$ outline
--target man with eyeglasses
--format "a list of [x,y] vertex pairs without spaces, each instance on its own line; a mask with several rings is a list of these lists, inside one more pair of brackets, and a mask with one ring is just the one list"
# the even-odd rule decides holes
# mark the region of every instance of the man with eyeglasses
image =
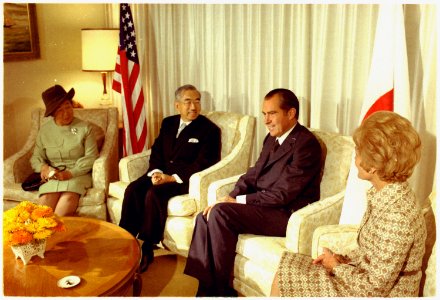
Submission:
[[144,273],[154,258],[153,247],[162,240],[167,214],[167,204],[169,199],[174,196],[188,193],[190,176],[211,166],[220,160],[221,148],[221,130],[205,116],[200,115],[201,107],[200,99],[201,95],[197,88],[191,85],[185,85],[178,88],[175,92],[175,107],[179,114],[167,117],[163,119],[159,135],[152,146],[148,170],[143,176],[129,184],[125,192],[122,208],[120,226],[124,228],[134,236],[143,241],[142,248],[142,257],[139,270]]

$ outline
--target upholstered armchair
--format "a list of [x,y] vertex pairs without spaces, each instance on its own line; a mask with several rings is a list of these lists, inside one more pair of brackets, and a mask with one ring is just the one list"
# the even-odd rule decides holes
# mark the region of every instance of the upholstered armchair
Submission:
[[[225,112],[209,112],[204,115],[221,128],[221,137],[222,143],[221,160],[216,164],[200,172],[194,174],[190,177],[189,190],[188,194],[172,197],[168,203],[168,216],[165,227],[163,243],[168,249],[183,256],[187,256],[191,240],[196,215],[207,206],[208,187],[211,182],[245,172],[249,166],[250,162],[255,130],[255,117],[241,114]],[[109,189],[108,210],[111,221],[115,224],[119,224],[123,199],[125,190],[129,183],[135,180],[144,174],[148,168],[149,162],[150,150],[126,157],[119,161],[119,181],[111,183]]]
[[[427,229],[427,235],[425,253],[422,265],[423,272],[419,292],[419,296],[434,297],[436,293],[436,253],[435,249],[436,239],[435,208],[435,190],[422,204],[422,211],[424,215]],[[312,249],[311,255],[314,259],[321,254],[323,247],[330,248],[333,252],[346,255],[351,250],[357,248],[357,237],[358,225],[338,224],[318,227],[313,234]]]
[[[92,124],[93,130],[98,143],[99,157],[94,163],[92,171],[93,185],[80,200],[76,213],[80,216],[98,218],[103,220],[107,220],[106,211],[106,199],[109,183],[117,179],[118,149],[117,145],[118,139],[118,117],[117,108],[92,108],[90,109],[74,109],[75,116]],[[30,164],[29,160],[32,154],[36,139],[40,126],[49,119],[44,117],[44,109],[37,109],[32,112],[31,127],[31,131],[23,148],[4,161],[3,188],[3,196],[4,210],[14,206],[19,202],[25,200],[37,202],[38,198],[38,191],[31,192],[25,191],[21,188],[21,184],[27,176],[34,172]]]
[[[320,187],[320,200],[294,212],[291,216],[287,228],[286,237],[271,237],[246,234],[239,235],[236,250],[236,256],[234,266],[233,288],[240,294],[246,296],[269,296],[272,282],[283,252],[288,251],[310,255],[313,231],[319,226],[327,224],[338,224],[351,162],[354,145],[351,137],[312,129],[312,131],[320,142],[323,152],[324,167]],[[213,204],[217,198],[228,194],[233,188],[240,175],[224,179],[211,184],[208,190],[208,203]]]

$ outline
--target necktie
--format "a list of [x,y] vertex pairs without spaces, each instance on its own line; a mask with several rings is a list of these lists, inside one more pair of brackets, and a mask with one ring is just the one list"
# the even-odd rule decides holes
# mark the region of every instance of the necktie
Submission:
[[275,153],[278,149],[280,146],[278,139],[277,138],[274,144],[272,149],[272,153]]
[[178,131],[176,137],[177,139],[183,129],[187,126],[186,125],[185,123],[182,123],[178,129]]

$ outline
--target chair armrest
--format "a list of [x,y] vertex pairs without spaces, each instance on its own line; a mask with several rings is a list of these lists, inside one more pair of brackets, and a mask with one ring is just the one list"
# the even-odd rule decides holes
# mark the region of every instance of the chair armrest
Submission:
[[213,182],[227,177],[245,172],[248,166],[247,159],[243,155],[250,155],[241,151],[237,146],[232,152],[220,161],[212,166],[202,171],[195,173],[190,177],[189,184],[189,194],[191,198],[195,199],[198,211],[200,211],[206,207],[208,203],[207,197],[209,185]]
[[255,117],[249,116],[243,116],[238,124],[239,139],[237,143],[233,148],[229,154],[222,158],[219,162],[208,168],[192,175],[189,182],[189,196],[194,199],[197,207],[197,212],[202,210],[208,205],[208,188],[211,183],[218,180],[246,172],[249,166],[251,157],[250,153],[253,145],[255,128]]
[[20,183],[24,181],[28,175],[34,172],[30,163],[30,159],[32,155],[39,129],[40,115],[40,109],[37,109],[32,112],[31,117],[31,127],[29,135],[24,146],[17,152],[5,160],[4,159],[3,174],[3,180],[4,186],[15,183]]
[[149,161],[151,153],[151,149],[135,154],[127,156],[123,158],[119,161],[119,181],[130,183],[135,180],[144,175],[149,166]]
[[312,235],[316,228],[323,225],[338,224],[342,208],[345,191],[344,190],[336,194],[313,203],[294,212],[291,216],[288,223],[286,234],[286,248],[290,251],[307,255],[310,255],[312,244]]
[[214,204],[218,198],[229,194],[233,189],[235,185],[239,178],[242,174],[239,174],[234,176],[219,180],[214,182],[209,185],[208,190],[208,197],[207,204],[210,205]]
[[93,187],[96,188],[105,190],[107,194],[110,181],[117,180],[116,175],[117,173],[114,171],[117,166],[117,161],[118,157],[117,146],[118,131],[116,123],[117,117],[117,109],[110,109],[108,113],[113,115],[108,117],[114,119],[108,124],[105,136],[104,143],[101,148],[101,150],[98,157],[95,161],[92,168],[92,173]]
[[313,236],[311,256],[315,258],[322,253],[322,248],[325,247],[331,249],[335,253],[345,255],[352,250],[357,247],[357,237],[359,225],[355,225],[347,224],[341,225],[332,225],[320,226],[314,231]]
[[107,194],[107,192],[109,181],[108,175],[110,175],[105,171],[109,169],[108,164],[108,155],[101,153],[98,158],[94,161],[92,169],[92,175],[93,187],[99,189],[105,189]]
[[31,166],[30,161],[33,151],[33,146],[29,149],[22,148],[19,152],[14,154],[8,158],[4,161],[3,170],[3,182],[4,186],[10,184],[23,182],[27,176],[34,172]]

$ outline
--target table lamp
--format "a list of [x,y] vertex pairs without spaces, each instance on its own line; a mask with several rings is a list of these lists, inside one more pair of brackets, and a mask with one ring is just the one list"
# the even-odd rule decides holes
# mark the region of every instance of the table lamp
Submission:
[[119,29],[115,28],[87,28],[81,29],[82,39],[82,70],[90,72],[101,72],[103,87],[103,93],[101,99],[101,105],[108,106],[112,104],[106,88],[107,77],[107,73],[114,71],[115,67],[117,52],[119,41]]

